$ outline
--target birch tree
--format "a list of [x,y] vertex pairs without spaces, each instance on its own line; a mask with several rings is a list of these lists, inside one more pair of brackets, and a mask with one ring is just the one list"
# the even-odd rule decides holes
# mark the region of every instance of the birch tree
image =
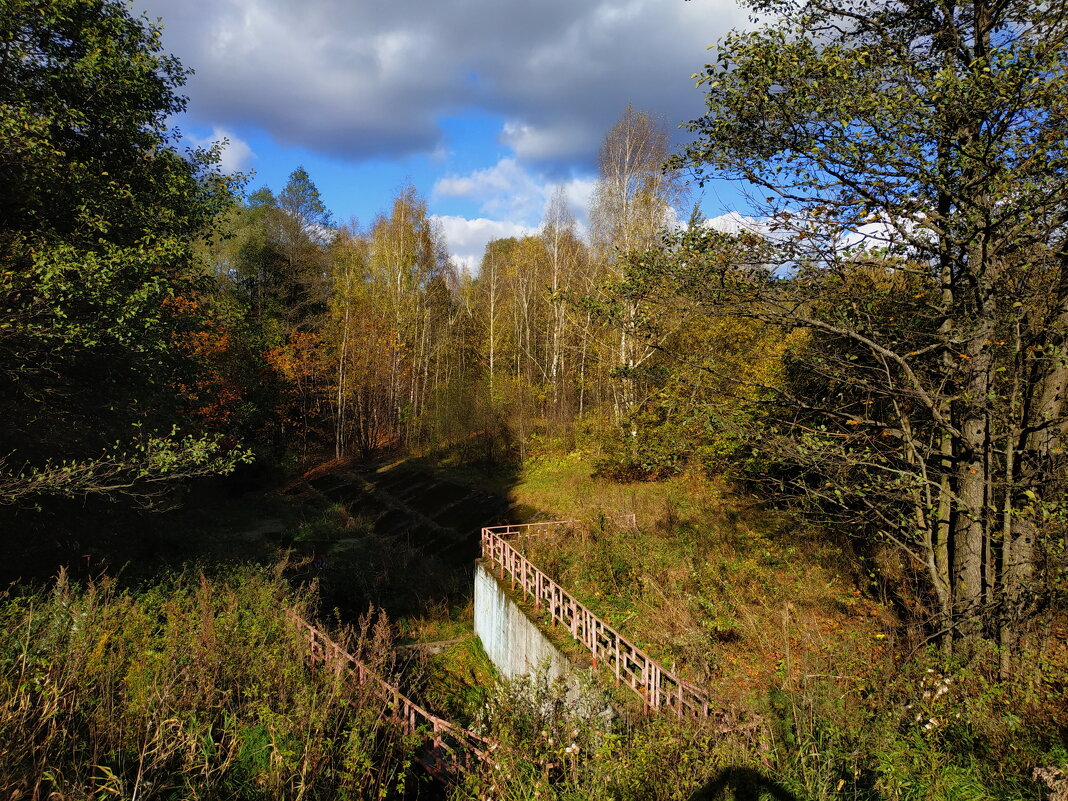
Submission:
[[[652,247],[673,220],[675,209],[685,192],[679,173],[664,167],[669,155],[669,138],[666,128],[649,114],[627,106],[620,119],[608,132],[602,144],[599,159],[600,176],[596,186],[591,214],[591,237],[593,247],[608,276],[617,282],[626,279],[620,254]],[[636,309],[627,305],[616,328],[616,373],[619,379],[615,407],[617,421],[628,426],[631,440],[637,440],[635,412],[638,406],[640,392],[637,371],[654,352],[634,339],[630,332],[634,325]]]

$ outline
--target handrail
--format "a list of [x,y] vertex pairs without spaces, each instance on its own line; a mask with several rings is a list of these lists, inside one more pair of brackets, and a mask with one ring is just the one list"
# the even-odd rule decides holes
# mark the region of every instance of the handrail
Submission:
[[360,687],[369,684],[374,695],[387,706],[391,707],[393,718],[409,733],[423,735],[426,741],[432,744],[435,756],[435,766],[424,765],[431,773],[435,772],[439,762],[449,771],[471,768],[472,758],[492,765],[490,752],[498,747],[494,742],[431,713],[403,694],[399,688],[381,677],[365,663],[355,657],[290,608],[287,616],[308,637],[309,647],[308,656],[312,663],[321,661],[337,670],[346,670]]
[[[502,537],[508,537],[516,535],[535,536],[548,533],[551,528],[555,527],[575,525],[584,522],[577,519],[567,519],[569,520],[547,521],[518,524],[508,524],[488,527],[484,527],[483,531],[491,531]],[[627,514],[604,519],[608,521],[619,522],[625,525],[634,526],[636,518],[634,514]]]
[[712,714],[708,694],[702,689],[667,670],[595,615],[519,552],[506,538],[523,532],[516,530],[539,526],[544,527],[541,533],[553,526],[571,524],[576,521],[557,521],[549,523],[488,527],[482,529],[482,559],[498,570],[502,582],[506,573],[510,576],[512,589],[521,585],[525,598],[529,593],[539,611],[545,603],[554,628],[559,623],[567,626],[573,637],[591,651],[595,669],[599,661],[606,658],[613,664],[616,684],[623,682],[642,698],[647,710],[672,709],[678,716],[708,717]]

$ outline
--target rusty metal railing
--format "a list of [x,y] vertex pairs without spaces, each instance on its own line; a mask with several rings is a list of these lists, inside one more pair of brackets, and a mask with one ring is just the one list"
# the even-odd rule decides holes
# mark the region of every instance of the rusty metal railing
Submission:
[[492,741],[431,713],[404,695],[397,686],[384,679],[363,662],[346,651],[332,639],[292,610],[288,610],[289,617],[308,640],[308,658],[313,663],[321,662],[335,670],[344,670],[360,686],[368,686],[376,698],[391,711],[392,719],[408,733],[421,735],[432,749],[433,761],[421,763],[432,773],[453,772],[470,769],[475,760],[491,764],[490,752],[497,747]]
[[[567,628],[574,639],[591,651],[595,669],[599,664],[612,668],[617,685],[625,684],[642,698],[647,710],[671,709],[679,716],[708,717],[713,714],[707,692],[667,670],[593,613],[526,558],[507,539],[516,535],[540,536],[569,525],[575,525],[575,520],[554,522],[490,527],[482,528],[482,559],[490,568],[498,571],[501,580],[510,579],[512,590],[522,589],[524,597],[531,596],[537,609],[547,611],[554,627],[559,624]],[[629,516],[629,522],[633,525],[633,516]]]

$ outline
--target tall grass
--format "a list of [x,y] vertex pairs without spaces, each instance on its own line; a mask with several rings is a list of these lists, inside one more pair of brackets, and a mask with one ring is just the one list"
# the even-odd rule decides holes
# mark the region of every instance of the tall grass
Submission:
[[502,682],[494,688],[475,726],[498,743],[492,764],[483,765],[481,771],[467,775],[453,797],[457,801],[474,798],[501,801],[532,801],[536,799],[573,801],[686,801],[712,782],[729,766],[743,764],[755,776],[759,775],[759,750],[746,733],[724,730],[713,721],[679,720],[669,715],[614,719],[605,715],[605,697],[592,685],[569,686],[562,681],[550,681],[543,671],[532,676]]
[[[1023,683],[1003,683],[964,662],[939,671],[937,653],[925,653],[900,664],[886,659],[857,676],[805,672],[800,678],[783,677],[783,684],[754,704],[761,726],[736,725],[727,720],[680,720],[670,715],[609,719],[600,714],[605,700],[591,685],[576,703],[573,688],[547,680],[544,674],[503,682],[494,689],[474,725],[499,744],[492,763],[465,777],[453,799],[596,801],[920,801],[1056,801],[1068,788],[1068,757],[1064,737],[1068,715],[1061,692],[1027,690]],[[1053,776],[1056,792],[1047,796],[1034,778],[1036,767]],[[1064,670],[1050,678],[1063,682]]]
[[[61,574],[51,591],[8,593],[0,602],[0,797],[11,799],[123,799],[380,798],[403,792],[416,744],[391,725],[379,701],[332,672],[312,669],[306,662],[306,644],[283,613],[289,607],[306,614],[311,602],[309,594],[292,591],[276,570],[239,569],[213,580],[187,574],[141,592],[124,591],[108,578],[77,588]],[[347,643],[380,666],[389,656],[387,628],[365,619],[361,629],[348,634]]]
[[[1014,655],[1017,673],[1001,678],[989,643],[953,660],[916,646],[889,606],[874,599],[878,585],[865,585],[865,565],[853,559],[848,548],[790,528],[787,518],[756,509],[695,474],[660,482],[614,486],[593,477],[585,455],[546,456],[528,465],[515,498],[533,507],[592,520],[632,511],[638,518],[636,529],[594,524],[562,529],[554,535],[516,539],[518,548],[589,607],[661,661],[710,689],[716,701],[763,720],[761,737],[706,737],[664,719],[609,731],[604,742],[614,742],[611,760],[593,768],[581,790],[547,776],[538,797],[670,798],[685,799],[850,799],[854,801],[1028,799],[1046,798],[1033,774],[1068,775],[1068,650],[1064,609],[1050,610],[1049,635]],[[693,771],[707,779],[701,794],[691,796],[696,785],[671,771],[693,758],[689,748],[704,749],[706,761]],[[508,789],[501,797],[523,799],[521,791]]]

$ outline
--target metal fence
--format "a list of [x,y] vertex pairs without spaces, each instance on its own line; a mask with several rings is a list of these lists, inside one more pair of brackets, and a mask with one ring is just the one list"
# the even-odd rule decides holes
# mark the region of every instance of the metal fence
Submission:
[[[541,536],[575,524],[575,520],[491,527],[482,528],[482,558],[485,564],[498,572],[501,579],[510,578],[512,590],[522,589],[524,596],[532,598],[537,609],[547,611],[554,627],[560,624],[569,630],[573,638],[590,650],[595,668],[599,665],[612,669],[617,684],[625,684],[641,697],[648,710],[670,709],[679,716],[708,717],[713,714],[707,692],[667,670],[595,615],[519,552],[507,539],[516,535]],[[633,525],[633,516],[629,516],[626,521]]]
[[422,736],[431,748],[430,759],[421,762],[432,773],[438,774],[470,769],[476,760],[492,764],[489,753],[497,747],[493,742],[462,727],[434,715],[404,695],[397,686],[385,680],[363,662],[346,651],[333,640],[293,611],[289,610],[289,617],[308,641],[308,658],[313,664],[322,663],[334,670],[344,670],[360,686],[367,686],[391,713],[392,719],[407,732]]

